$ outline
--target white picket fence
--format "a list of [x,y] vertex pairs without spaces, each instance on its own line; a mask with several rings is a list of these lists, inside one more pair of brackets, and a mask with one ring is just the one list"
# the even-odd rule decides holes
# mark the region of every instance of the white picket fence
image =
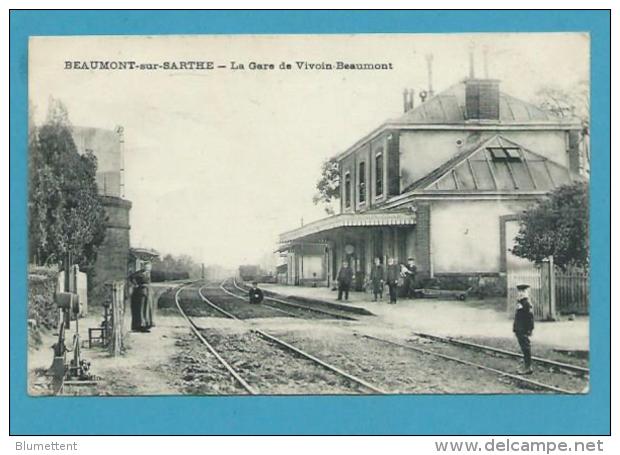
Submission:
[[559,314],[566,314],[570,313],[589,314],[589,277],[586,271],[573,268],[563,271],[554,266],[552,257],[549,260],[537,265],[532,263],[528,268],[522,266],[515,270],[508,270],[507,277],[507,313],[512,314],[515,309],[517,293],[516,285],[525,284],[530,285],[530,294],[534,315],[537,320],[556,320]]
[[526,284],[530,286],[530,299],[533,306],[534,317],[538,320],[551,320],[556,318],[555,303],[555,298],[551,290],[553,287],[553,283],[552,265],[548,262],[538,267],[533,264],[529,267],[521,267],[515,271],[509,270],[507,274],[507,313],[513,314],[517,300],[517,285]]

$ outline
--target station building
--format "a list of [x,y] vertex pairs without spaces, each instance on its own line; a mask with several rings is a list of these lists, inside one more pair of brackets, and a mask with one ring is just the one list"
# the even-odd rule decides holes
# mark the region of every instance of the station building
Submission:
[[387,120],[336,157],[340,172],[340,213],[281,234],[279,250],[287,257],[287,284],[332,286],[340,264],[347,259],[354,269],[358,289],[369,274],[374,257],[379,257],[384,265],[390,256],[401,263],[414,256],[421,277],[451,276],[503,277],[509,262],[523,261],[509,253],[518,229],[517,215],[555,188],[585,177],[587,173],[586,142],[581,121],[576,118],[557,115],[501,92],[499,80],[476,78],[472,75],[414,107],[405,97],[405,113],[399,118]]

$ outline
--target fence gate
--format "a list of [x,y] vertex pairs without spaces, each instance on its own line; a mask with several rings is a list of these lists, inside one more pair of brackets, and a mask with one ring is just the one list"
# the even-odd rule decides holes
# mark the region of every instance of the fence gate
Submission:
[[556,305],[555,278],[553,258],[551,257],[539,264],[520,265],[518,268],[508,268],[507,275],[507,313],[514,314],[517,296],[517,291],[516,286],[520,284],[526,284],[530,286],[530,295],[535,319],[540,320],[553,320],[557,319]]
[[111,303],[111,330],[109,346],[110,353],[115,356],[120,355],[123,347],[124,325],[123,327],[125,306],[125,281],[112,281],[109,288],[112,294]]

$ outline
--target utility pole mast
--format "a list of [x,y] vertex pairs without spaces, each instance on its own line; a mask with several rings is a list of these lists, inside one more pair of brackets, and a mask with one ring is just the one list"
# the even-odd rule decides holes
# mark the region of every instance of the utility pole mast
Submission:
[[124,127],[120,125],[116,127],[116,132],[118,136],[119,140],[120,169],[119,174],[120,172],[120,184],[119,182],[120,190],[120,198],[125,198],[125,180],[124,157],[125,149],[124,138]]

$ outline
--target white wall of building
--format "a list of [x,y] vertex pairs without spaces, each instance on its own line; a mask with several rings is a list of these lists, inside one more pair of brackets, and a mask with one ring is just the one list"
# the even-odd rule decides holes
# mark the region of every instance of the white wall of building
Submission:
[[[509,201],[495,200],[485,201],[447,200],[433,202],[431,214],[431,259],[435,273],[496,273],[500,271],[500,217],[519,213],[533,202],[523,201]],[[516,234],[514,222],[507,234]],[[512,248],[512,242],[505,247]]]

